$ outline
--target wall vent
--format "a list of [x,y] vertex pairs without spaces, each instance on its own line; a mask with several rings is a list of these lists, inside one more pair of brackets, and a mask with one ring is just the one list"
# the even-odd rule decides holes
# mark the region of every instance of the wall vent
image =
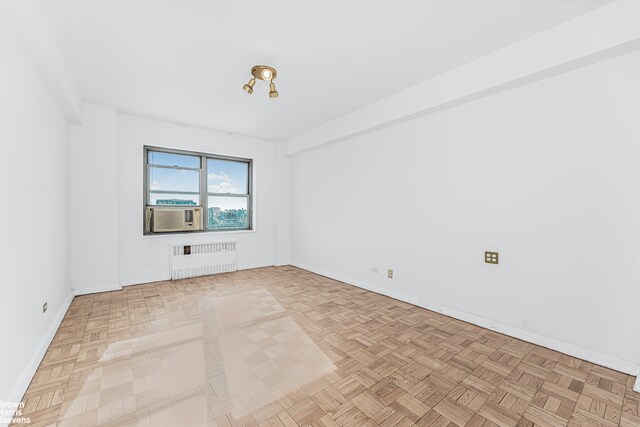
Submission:
[[221,242],[197,244],[185,244],[172,246],[171,251],[171,276],[172,280],[176,280],[199,276],[216,274],[237,271],[237,242],[233,241]]

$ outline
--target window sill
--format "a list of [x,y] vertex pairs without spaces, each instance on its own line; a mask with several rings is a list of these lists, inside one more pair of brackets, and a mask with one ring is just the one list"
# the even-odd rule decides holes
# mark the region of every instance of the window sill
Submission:
[[168,237],[191,235],[200,236],[205,235],[214,236],[219,235],[242,234],[249,234],[257,232],[254,228],[250,230],[222,230],[218,231],[212,230],[185,231],[175,232],[159,233],[155,233],[143,234],[143,238]]

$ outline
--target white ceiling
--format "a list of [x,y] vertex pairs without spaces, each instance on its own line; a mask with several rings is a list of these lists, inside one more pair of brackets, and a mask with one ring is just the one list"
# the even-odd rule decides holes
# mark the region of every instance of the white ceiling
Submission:
[[[265,138],[283,139],[323,123],[434,76],[608,3],[613,0],[284,0],[267,2],[223,0],[42,0],[85,101],[115,107],[121,111]],[[280,99],[268,99],[268,86],[258,81],[253,95],[249,96],[241,89],[248,79],[251,66],[260,63],[272,65],[278,69],[277,85]]]

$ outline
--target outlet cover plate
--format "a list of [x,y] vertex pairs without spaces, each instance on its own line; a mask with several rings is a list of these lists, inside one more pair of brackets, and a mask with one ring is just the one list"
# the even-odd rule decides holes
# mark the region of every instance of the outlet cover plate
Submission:
[[494,264],[499,264],[499,256],[498,252],[485,251],[485,263]]

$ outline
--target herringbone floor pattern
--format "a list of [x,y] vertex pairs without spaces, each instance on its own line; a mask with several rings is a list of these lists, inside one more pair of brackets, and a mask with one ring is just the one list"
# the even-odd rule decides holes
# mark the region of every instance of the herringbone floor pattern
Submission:
[[120,291],[76,297],[24,397],[23,416],[31,418],[31,426],[269,426],[448,426],[640,426],[640,395],[631,391],[633,377],[429,311],[291,267],[257,269],[181,281],[132,286]]

